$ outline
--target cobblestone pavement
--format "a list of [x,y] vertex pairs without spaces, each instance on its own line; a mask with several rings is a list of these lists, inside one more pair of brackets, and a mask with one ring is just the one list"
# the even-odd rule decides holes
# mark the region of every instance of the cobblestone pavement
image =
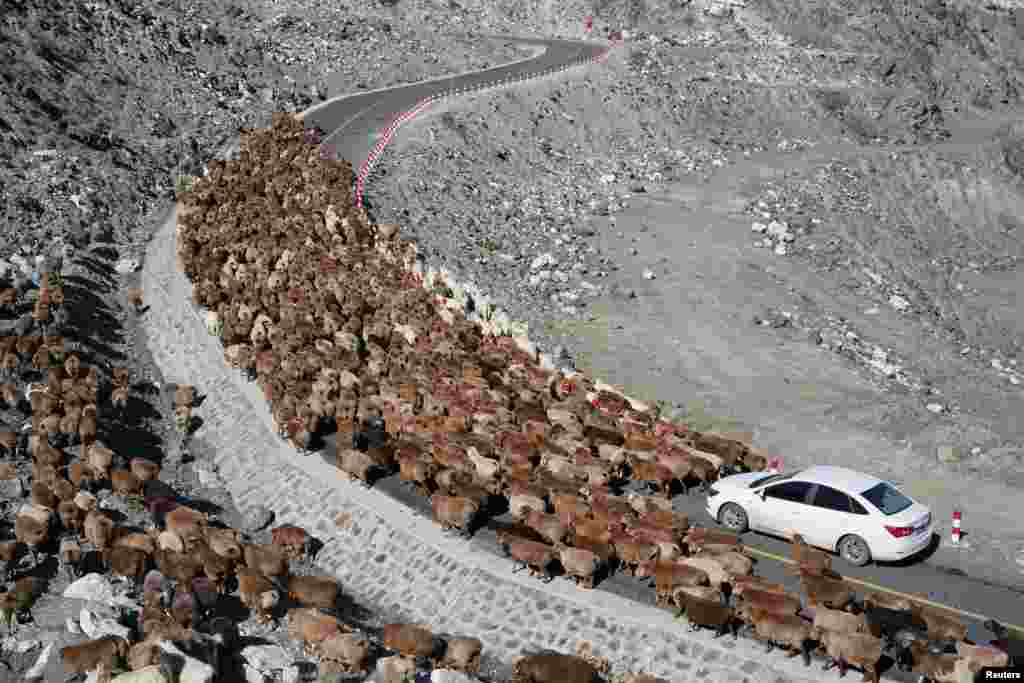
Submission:
[[[174,251],[174,212],[163,223],[147,248],[141,283],[151,307],[146,315],[150,349],[167,382],[193,383],[207,398],[198,414],[204,421],[198,435],[209,447],[236,504],[244,513],[261,504],[275,511],[279,523],[301,524],[325,544],[317,557],[322,569],[335,575],[351,596],[363,604],[385,608],[417,623],[427,623],[438,632],[465,633],[480,637],[490,655],[509,661],[529,650],[549,648],[572,652],[578,640],[591,641],[595,653],[610,658],[614,670],[644,670],[677,682],[684,671],[688,678],[720,682],[754,682],[821,681],[817,667],[805,668],[799,660],[764,654],[762,646],[750,640],[713,639],[710,632],[691,633],[668,612],[596,590],[582,591],[563,579],[546,584],[512,572],[511,560],[468,551],[468,541],[442,532],[431,520],[411,512],[399,503],[346,480],[319,458],[299,456],[273,433],[269,411],[258,388],[225,365],[220,345],[208,335],[201,317],[191,305],[189,281],[177,269]],[[341,512],[351,515],[352,523],[346,530],[335,522]]]

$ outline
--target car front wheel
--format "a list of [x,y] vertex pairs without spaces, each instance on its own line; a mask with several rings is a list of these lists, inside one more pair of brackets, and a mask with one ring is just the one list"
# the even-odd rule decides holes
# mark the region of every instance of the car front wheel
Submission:
[[866,542],[858,536],[854,535],[849,535],[840,540],[837,550],[842,558],[855,566],[864,566],[870,563],[871,559],[871,555],[870,550]]
[[732,503],[726,503],[720,509],[718,515],[718,522],[735,533],[742,533],[748,530],[749,526],[749,522],[747,514],[743,508],[736,504]]

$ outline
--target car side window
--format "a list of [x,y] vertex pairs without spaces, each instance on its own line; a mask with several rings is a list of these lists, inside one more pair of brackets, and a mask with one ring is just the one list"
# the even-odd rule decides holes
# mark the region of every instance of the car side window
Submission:
[[810,483],[802,482],[787,481],[767,488],[765,492],[768,497],[774,498],[791,502],[806,503],[806,499],[811,487]]
[[839,512],[850,513],[852,510],[852,502],[848,495],[831,487],[819,485],[813,499],[813,505],[825,509]]
[[850,497],[850,501],[852,508],[852,513],[860,515],[869,515],[868,511],[854,498]]

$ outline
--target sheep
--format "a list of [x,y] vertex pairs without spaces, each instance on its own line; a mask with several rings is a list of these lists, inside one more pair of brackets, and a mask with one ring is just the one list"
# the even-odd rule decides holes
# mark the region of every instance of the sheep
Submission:
[[96,478],[92,470],[86,463],[80,462],[74,462],[69,465],[68,470],[68,478],[75,487],[81,490],[88,491],[94,487]]
[[619,566],[626,575],[635,575],[640,564],[656,557],[660,552],[657,545],[643,542],[623,532],[616,530],[611,533],[610,540],[619,561]]
[[396,655],[377,660],[377,670],[380,672],[383,683],[403,683],[411,678],[414,678],[417,670],[416,664],[414,659]]
[[346,673],[357,672],[364,672],[369,668],[370,642],[365,636],[351,633],[336,633],[323,641],[318,650],[321,663],[327,671],[336,669]]
[[19,512],[15,519],[15,536],[18,542],[24,544],[27,548],[31,557],[33,566],[38,565],[38,548],[47,542],[49,529],[48,524],[41,524],[37,518]]
[[808,598],[808,605],[814,607],[823,606],[835,609],[845,609],[856,601],[856,595],[846,582],[825,576],[818,576],[803,574],[800,580],[803,588]]
[[516,661],[513,668],[513,683],[594,683],[598,678],[598,672],[592,665],[580,657],[570,655],[545,653],[523,656]]
[[953,617],[941,613],[937,610],[932,609],[913,603],[910,611],[915,617],[919,617],[926,625],[927,632],[930,640],[944,640],[956,643],[966,640],[967,634],[967,626]]
[[97,668],[103,662],[111,667],[121,658],[127,657],[129,650],[129,644],[127,640],[116,636],[109,635],[73,646],[68,646],[61,648],[60,655],[66,673],[71,674],[85,673]]
[[718,601],[709,601],[694,597],[677,594],[682,601],[679,605],[679,616],[685,611],[690,627],[690,631],[697,631],[702,627],[715,629],[716,633],[714,638],[721,637],[731,629],[733,638],[737,638],[741,623],[737,617],[733,609]]
[[863,613],[855,615],[850,613],[819,606],[814,609],[813,627],[820,629],[838,632],[855,633],[870,633],[870,628],[866,617]]
[[141,288],[135,287],[131,287],[127,289],[126,298],[128,305],[132,307],[137,313],[141,312],[143,308],[143,292]]
[[657,494],[667,498],[671,497],[671,482],[675,479],[675,475],[669,468],[657,463],[642,461],[634,457],[629,462],[633,479],[654,487]]
[[286,579],[290,573],[289,561],[284,552],[274,545],[266,544],[243,544],[242,548],[245,565],[249,568],[259,572],[265,576]]
[[177,533],[185,543],[186,550],[203,537],[205,530],[208,525],[208,515],[183,505],[179,505],[165,515],[164,522],[167,530]]
[[51,490],[59,501],[64,502],[71,502],[77,492],[73,484],[63,477],[58,477],[50,483]]
[[399,459],[400,481],[412,483],[420,494],[428,497],[432,495],[435,487],[433,479],[439,468],[435,463],[416,459]]
[[423,626],[411,624],[389,623],[382,626],[382,638],[384,648],[402,655],[415,658],[419,657],[435,659],[442,657],[445,649],[445,644],[443,640],[434,636],[429,629]]
[[80,490],[75,496],[73,500],[74,505],[80,510],[83,515],[86,515],[90,512],[96,510],[98,503],[98,501],[95,495],[89,492]]
[[207,527],[205,537],[205,539],[211,550],[218,555],[227,559],[235,561],[240,561],[242,557],[241,535],[236,529],[226,528]]
[[272,530],[272,543],[282,548],[287,556],[294,559],[298,559],[307,553],[312,540],[306,530],[300,527],[292,525],[282,525]]
[[372,484],[374,477],[380,466],[366,453],[351,448],[339,448],[336,464],[339,470],[350,478],[354,478],[368,487]]
[[84,531],[87,541],[93,545],[96,550],[103,551],[112,543],[115,524],[112,519],[101,512],[96,510],[91,510],[86,516],[84,523]]
[[742,596],[746,590],[753,589],[781,594],[787,593],[787,589],[782,584],[768,581],[762,577],[751,575],[733,577],[731,584],[731,594],[738,598]]
[[784,616],[770,613],[762,609],[755,608],[751,612],[749,618],[759,639],[767,641],[767,652],[771,652],[776,644],[781,645],[789,651],[788,656],[802,655],[805,666],[810,666],[810,654],[813,648],[812,643],[815,639],[811,625],[798,616],[792,615]]
[[0,560],[4,563],[5,569],[4,573],[5,581],[9,581],[13,574],[16,565],[21,558],[21,550],[25,548],[23,544],[16,540],[14,541],[8,541],[0,542]]
[[110,471],[115,455],[111,450],[97,443],[91,443],[87,449],[83,447],[83,451],[87,453],[87,463],[99,479],[109,479]]
[[37,481],[32,484],[31,491],[31,499],[33,504],[53,510],[57,507],[59,501],[57,497],[47,485]]
[[141,590],[141,583],[148,566],[148,557],[146,553],[140,550],[125,546],[109,547],[104,549],[101,554],[104,564],[109,567],[112,574],[131,580],[134,584],[137,591]]
[[547,507],[544,501],[544,494],[531,488],[527,485],[517,483],[513,483],[510,488],[509,493],[509,511],[514,518],[520,521],[524,520],[529,509],[539,512],[546,512]]
[[717,588],[713,586],[697,586],[675,585],[669,603],[675,605],[680,609],[684,609],[685,603],[687,599],[694,598],[701,600],[720,603],[726,605],[728,601],[723,593]]
[[183,629],[191,628],[196,622],[196,600],[190,589],[190,581],[186,582],[179,582],[175,589],[174,596],[168,611],[172,621],[178,626]]
[[684,557],[677,559],[677,562],[688,565],[702,570],[707,573],[711,585],[721,588],[724,586],[730,586],[734,576],[726,570],[721,563],[710,557]]
[[224,592],[228,578],[234,572],[236,563],[232,560],[221,556],[214,552],[205,542],[201,541],[192,552],[197,552],[202,565],[203,578],[207,579],[218,593]]
[[738,535],[732,533],[709,529],[705,527],[696,526],[689,529],[683,539],[688,548],[689,552],[693,554],[698,552],[708,545],[727,545],[741,551],[743,546],[742,541]]
[[189,554],[172,552],[168,550],[158,549],[153,556],[157,569],[167,577],[187,586],[192,580],[203,572],[203,566],[201,560]]
[[110,401],[115,415],[123,418],[127,412],[130,396],[129,386],[116,386],[111,389]]
[[523,568],[527,568],[532,576],[543,575],[547,583],[554,579],[548,569],[556,557],[555,548],[544,543],[530,540],[509,538],[504,540],[503,547],[505,554],[515,560],[522,567],[518,567],[513,571],[518,571]]
[[1007,652],[992,646],[978,646],[961,641],[956,644],[958,656],[967,662],[967,668],[973,673],[985,667],[996,668],[1010,667],[1010,657]]
[[667,562],[658,558],[640,563],[635,574],[638,578],[654,577],[657,597],[657,605],[662,606],[667,605],[672,598],[675,587],[681,585],[696,586],[709,584],[709,580],[706,572],[688,565],[674,562]]
[[809,567],[818,569],[819,573],[831,570],[831,557],[828,553],[808,546],[800,534],[791,533],[792,549],[792,557],[796,568],[795,572],[799,572],[800,568]]
[[66,574],[69,581],[72,581],[80,576],[83,553],[80,545],[77,541],[70,539],[62,539],[59,548],[59,560],[60,566]]
[[469,536],[472,532],[472,526],[480,510],[480,504],[468,498],[457,496],[446,496],[435,494],[431,498],[431,507],[434,520],[445,529],[460,529],[464,535]]
[[745,555],[734,551],[729,551],[722,553],[712,554],[705,552],[696,553],[695,557],[712,559],[721,565],[732,577],[750,575],[753,570],[753,560]]
[[144,458],[132,458],[130,462],[130,470],[139,480],[143,482],[155,480],[159,477],[160,469],[160,465]]
[[307,606],[330,609],[335,607],[340,590],[338,582],[330,577],[292,575],[288,581],[288,598]]
[[572,524],[572,519],[568,520],[568,525],[558,516],[532,510],[528,510],[524,518],[524,523],[529,527],[535,530],[547,541],[553,544],[558,543],[565,540]]
[[177,553],[185,553],[185,546],[184,542],[178,534],[172,531],[165,530],[158,533],[156,539],[156,544],[157,550],[169,551]]
[[314,608],[291,608],[286,615],[288,632],[291,638],[303,643],[303,649],[306,654],[315,654],[319,652],[324,642],[329,638],[340,633],[352,633],[351,629],[346,626],[332,616],[325,614]]
[[478,638],[468,637],[458,637],[449,639],[446,644],[444,655],[440,660],[435,660],[433,664],[435,669],[446,669],[455,670],[470,674],[479,674],[482,649],[482,642]]
[[741,616],[749,620],[754,610],[759,610],[780,616],[792,616],[800,612],[800,596],[789,593],[775,593],[748,588],[737,602]]
[[260,623],[270,622],[271,615],[264,601],[263,596],[270,592],[275,590],[274,584],[259,572],[253,569],[242,567],[237,570],[237,574],[239,589],[239,597],[244,606],[252,611]]
[[816,627],[812,629],[814,638],[819,641],[821,647],[828,655],[830,659],[822,668],[826,671],[834,666],[839,666],[840,676],[845,676],[848,665],[853,664],[861,667],[864,673],[864,680],[879,683],[880,677],[878,666],[883,650],[882,640],[869,634],[834,631]]
[[110,479],[113,491],[119,495],[141,495],[143,488],[143,481],[137,476],[129,470],[116,469],[110,471]]
[[601,560],[594,552],[583,549],[569,547],[562,543],[556,543],[554,548],[565,571],[566,575],[574,579],[578,588],[589,590],[594,587],[596,573],[603,564]]

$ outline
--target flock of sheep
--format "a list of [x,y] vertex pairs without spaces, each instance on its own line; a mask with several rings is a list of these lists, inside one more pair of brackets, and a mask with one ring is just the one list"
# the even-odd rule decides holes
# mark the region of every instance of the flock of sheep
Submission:
[[[877,683],[882,655],[895,645],[895,660],[937,683],[955,683],[985,666],[1006,665],[1006,652],[966,642],[966,629],[949,615],[878,593],[861,601],[831,568],[828,555],[795,541],[794,554],[806,600],[753,574],[753,563],[736,536],[695,526],[671,507],[673,492],[711,484],[723,473],[766,469],[765,456],[740,441],[695,431],[658,419],[657,411],[587,378],[546,369],[514,340],[467,318],[446,283],[436,280],[428,290],[415,270],[416,246],[397,237],[397,225],[373,225],[350,204],[351,167],[318,157],[315,133],[290,116],[278,115],[270,130],[245,132],[238,161],[216,161],[186,195],[178,229],[178,262],[193,283],[193,302],[207,309],[208,332],[221,338],[228,361],[261,386],[281,435],[301,451],[309,451],[324,434],[337,431],[336,463],[341,473],[370,485],[377,476],[396,472],[428,497],[438,524],[471,533],[495,499],[502,498],[518,522],[498,534],[507,555],[548,581],[557,565],[583,589],[614,569],[654,580],[658,603],[684,611],[693,626],[737,634],[740,624],[748,624],[759,638],[802,656],[808,666],[812,649],[825,652],[843,675],[852,664]],[[593,680],[595,668],[579,657],[546,655],[517,662],[516,683],[571,683]],[[657,495],[616,495],[625,481],[645,482]]]

